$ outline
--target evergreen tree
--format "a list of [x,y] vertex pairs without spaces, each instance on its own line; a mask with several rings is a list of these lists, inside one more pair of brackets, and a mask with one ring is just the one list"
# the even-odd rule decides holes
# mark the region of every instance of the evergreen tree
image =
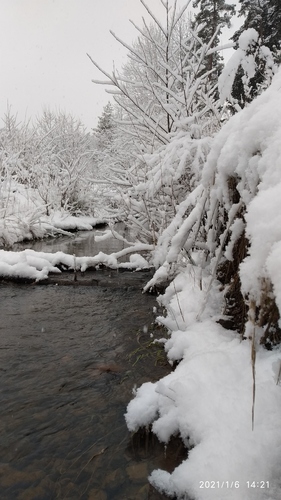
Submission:
[[269,13],[270,33],[269,40],[265,40],[265,44],[270,48],[274,55],[276,62],[279,63],[281,62],[281,5],[280,0],[269,0],[269,8],[268,15]]
[[114,115],[114,109],[111,103],[109,101],[104,107],[101,115],[98,119],[98,124],[96,129],[94,129],[95,136],[98,141],[98,147],[102,149],[106,147],[111,143],[113,139],[114,127],[114,123],[113,119]]
[[262,88],[266,77],[265,72],[265,59],[261,56],[262,51],[259,49],[264,45],[271,50],[275,62],[280,64],[281,58],[281,4],[280,0],[239,0],[240,5],[239,16],[244,16],[244,21],[241,27],[237,30],[233,36],[233,40],[238,44],[238,40],[242,32],[250,28],[254,28],[259,35],[259,39],[255,47],[252,47],[252,54],[255,60],[256,67],[258,68],[255,75],[250,81],[250,92],[248,96],[245,95],[243,83],[244,72],[240,66],[235,79],[232,94],[234,98],[238,100],[239,106],[244,107],[245,103],[252,99],[259,93],[259,89]]
[[[235,5],[226,3],[225,0],[193,0],[193,7],[200,8],[199,12],[195,16],[193,25],[197,24],[198,25],[202,24],[203,26],[200,32],[200,36],[204,43],[209,43],[210,40],[213,40],[212,47],[215,47],[219,45],[219,38],[224,27],[230,28],[232,15],[235,15]],[[212,80],[216,80],[222,68],[221,58],[217,51],[209,55],[207,59],[207,70],[214,70],[214,74]]]
[[261,44],[266,45],[278,57],[281,46],[280,44],[281,40],[281,4],[280,0],[239,0],[240,5],[239,16],[244,16],[244,21],[241,27],[237,30],[233,36],[233,40],[237,41],[241,33],[248,28],[253,28],[258,32]]

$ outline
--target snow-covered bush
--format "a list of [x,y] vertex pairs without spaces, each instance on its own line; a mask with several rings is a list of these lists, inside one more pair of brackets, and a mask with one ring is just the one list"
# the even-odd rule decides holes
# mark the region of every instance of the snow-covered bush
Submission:
[[162,234],[176,215],[177,208],[186,197],[186,193],[192,191],[201,178],[202,169],[213,140],[210,136],[195,138],[186,130],[181,130],[174,134],[169,144],[159,148],[154,154],[144,154],[140,156],[126,173],[127,187],[120,195],[128,226],[137,229],[138,237],[143,241],[153,242],[157,244]]
[[[157,383],[147,382],[134,391],[134,397],[127,407],[126,420],[129,430],[135,432],[141,427],[150,428],[162,443],[167,443],[172,436],[179,435],[186,447],[186,459],[171,472],[161,469],[154,470],[148,479],[155,488],[173,498],[199,500],[274,500],[280,497],[280,460],[281,438],[280,424],[281,388],[277,383],[280,366],[280,349],[272,352],[261,349],[256,353],[256,392],[254,429],[252,429],[252,407],[253,385],[251,362],[251,347],[248,342],[242,342],[237,334],[226,330],[216,322],[221,316],[223,303],[223,294],[220,288],[220,283],[214,280],[210,289],[209,273],[190,265],[173,281],[159,301],[167,309],[167,316],[156,318],[172,332],[165,344],[165,350],[171,364],[175,363],[175,369]],[[206,303],[206,290],[210,292]]]
[[215,66],[211,70],[205,60],[221,48],[214,47],[217,31],[206,44],[199,35],[203,25],[191,27],[190,17],[184,15],[190,2],[186,2],[182,8],[177,11],[177,3],[162,2],[165,24],[158,20],[145,1],[140,0],[150,17],[151,23],[144,22],[142,27],[136,26],[139,36],[133,46],[128,46],[114,34],[115,39],[128,49],[128,61],[120,73],[114,69],[112,73],[104,70],[91,58],[92,62],[106,77],[105,81],[93,80],[108,87],[107,92],[112,95],[120,112],[116,122],[116,127],[121,133],[124,142],[130,144],[130,162],[117,164],[118,151],[108,159],[112,161],[112,182],[116,184],[118,191],[117,203],[129,225],[139,230],[139,238],[143,241],[156,243],[175,215],[177,207],[200,179],[202,168],[208,154],[213,136],[221,127],[222,108],[217,98],[217,83],[212,75],[216,70]]
[[4,119],[4,125],[0,132],[0,167],[1,181],[5,183],[6,190],[9,182],[13,181],[37,190],[45,207],[47,215],[52,210],[63,209],[78,213],[87,211],[92,208],[92,198],[90,193],[94,185],[93,180],[95,167],[93,160],[95,145],[93,136],[87,132],[81,123],[70,115],[62,113],[54,113],[48,110],[44,111],[34,124],[28,123],[17,123],[16,117],[12,116],[9,109]]
[[106,206],[110,202],[104,197],[97,203],[101,198],[101,190],[95,181],[95,173],[96,169],[93,159],[95,148],[94,137],[85,130],[81,123],[69,115],[44,111],[41,117],[33,124],[29,122],[18,123],[16,117],[8,110],[3,120],[3,126],[0,131],[0,246],[8,246],[24,238],[40,237],[49,233],[39,225],[43,215],[51,215],[59,210],[64,218],[66,212],[76,215],[89,214],[104,218]]
[[19,182],[26,185],[29,185],[30,175],[28,163],[29,163],[31,151],[31,146],[34,135],[34,131],[28,122],[18,122],[16,115],[13,115],[9,107],[3,118],[3,125],[0,130],[0,169],[1,181],[6,181],[6,184],[12,180]]
[[[280,214],[281,172],[279,167],[281,118],[280,97],[281,72],[279,71],[270,87],[246,108],[232,117],[215,137],[202,174],[202,181],[177,208],[175,217],[159,239],[154,254],[154,262],[160,266],[148,287],[163,279],[168,279],[183,259],[192,252],[198,251],[197,260],[202,268],[208,265],[213,279],[218,276],[226,287],[226,309],[231,315],[239,301],[244,310],[244,320],[248,306],[257,308],[253,317],[262,329],[258,332],[265,342],[271,331],[279,331],[278,321],[279,315],[274,304],[274,297],[280,313],[281,309],[279,282],[278,250],[281,238],[280,227]],[[244,329],[243,317],[240,328]]]
[[[134,398],[128,405],[126,417],[128,427],[132,432],[143,426],[149,426],[162,442],[167,443],[172,435],[179,434],[189,451],[187,459],[171,473],[161,470],[154,470],[149,479],[156,488],[172,497],[202,500],[271,500],[281,497],[280,471],[281,434],[279,421],[281,403],[280,380],[280,347],[274,348],[274,344],[280,341],[281,285],[281,150],[280,146],[281,126],[281,69],[268,89],[226,123],[215,137],[202,174],[202,180],[177,208],[174,219],[162,234],[154,251],[155,262],[161,264],[147,288],[160,281],[175,277],[158,302],[167,309],[167,316],[156,318],[172,333],[164,345],[171,363],[178,362],[175,370],[156,384],[146,383],[134,392]],[[222,326],[237,330],[231,332]],[[261,343],[270,349],[261,348]]]
[[90,199],[87,195],[91,188],[89,182],[93,172],[93,152],[94,146],[92,136],[86,132],[81,122],[68,115],[62,113],[56,114],[46,109],[35,125],[36,134],[33,143],[32,155],[30,167],[30,174],[33,186],[38,190],[39,194],[46,206],[47,214],[52,210],[64,209],[74,213],[84,212],[89,210]]

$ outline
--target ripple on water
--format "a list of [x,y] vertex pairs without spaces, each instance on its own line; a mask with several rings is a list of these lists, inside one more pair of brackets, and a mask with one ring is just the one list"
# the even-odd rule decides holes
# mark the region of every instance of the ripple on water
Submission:
[[[130,399],[133,385],[163,376],[168,370],[167,366],[154,366],[155,358],[149,351],[136,362],[136,357],[128,356],[140,347],[136,340],[144,325],[148,326],[147,340],[152,329],[154,298],[140,293],[141,277],[137,286],[126,289],[126,273],[122,274],[117,287],[111,286],[105,291],[104,287],[7,285],[0,286],[1,321],[0,338],[0,359],[1,375],[0,398],[0,462],[0,500],[51,499],[84,500],[145,498],[156,499],[164,498],[148,485],[147,476],[154,467],[169,467],[161,445],[147,437],[139,437],[137,442],[131,439],[124,422],[124,412]],[[174,457],[179,445],[175,443],[170,455]]]

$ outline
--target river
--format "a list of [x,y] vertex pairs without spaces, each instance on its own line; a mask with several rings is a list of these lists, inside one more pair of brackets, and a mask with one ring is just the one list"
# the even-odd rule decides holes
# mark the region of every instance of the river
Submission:
[[[153,338],[165,335],[154,323],[155,296],[141,294],[141,289],[150,276],[148,272],[121,272],[103,270],[86,273],[75,282],[71,273],[49,279],[48,284],[20,284],[0,282],[1,323],[0,328],[0,372],[1,376],[0,395],[0,496],[1,500],[145,500],[157,500],[166,498],[149,485],[147,478],[152,470],[159,467],[171,471],[187,454],[179,440],[175,439],[166,448],[148,433],[142,431],[132,436],[127,430],[124,418],[126,407],[132,396],[132,388],[144,382],[157,380],[171,370],[161,348],[151,344]],[[92,255],[101,249],[93,246],[93,232],[88,232],[88,239],[84,232],[68,240],[64,237],[58,240],[39,242],[41,251],[59,251],[78,255]]]

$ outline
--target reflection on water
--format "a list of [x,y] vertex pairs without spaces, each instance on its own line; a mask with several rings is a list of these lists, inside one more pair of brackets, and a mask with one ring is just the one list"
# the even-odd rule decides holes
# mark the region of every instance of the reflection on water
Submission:
[[134,272],[135,282],[126,288],[126,273],[121,273],[116,287],[90,286],[72,286],[0,285],[1,324],[0,329],[0,496],[1,500],[79,500],[101,500],[158,499],[165,498],[148,485],[147,476],[155,468],[173,469],[178,459],[179,444],[173,443],[165,459],[163,446],[154,442],[153,448],[150,438],[138,434],[132,439],[126,428],[124,414],[134,384],[158,379],[170,370],[167,366],[155,366],[156,354],[141,348],[139,342],[143,337],[143,326],[148,326],[147,341],[152,330],[154,298],[140,293],[145,277]]
[[[101,241],[95,241],[95,236],[100,236],[105,233],[103,229],[98,229],[91,231],[81,231],[74,233],[72,237],[66,236],[62,236],[55,238],[49,238],[41,240],[27,241],[13,245],[13,251],[21,251],[26,248],[29,248],[39,252],[53,252],[61,251],[68,254],[79,256],[93,256],[99,253],[100,251],[108,254],[122,250],[125,246],[125,242],[113,237],[109,239]],[[123,223],[119,223],[114,226],[114,230],[124,237],[132,241],[134,236],[126,229]],[[109,228],[105,228],[107,231]]]

